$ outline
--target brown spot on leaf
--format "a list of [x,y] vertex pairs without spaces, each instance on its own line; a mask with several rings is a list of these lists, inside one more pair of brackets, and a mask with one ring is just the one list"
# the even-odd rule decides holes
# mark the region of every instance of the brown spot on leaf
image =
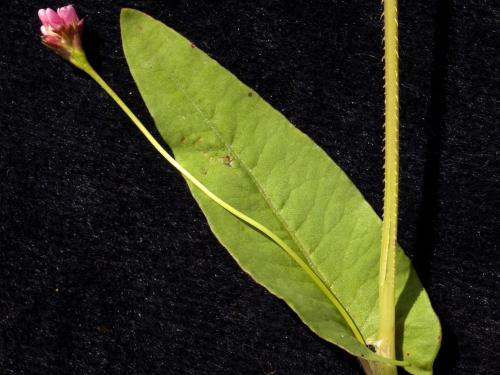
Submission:
[[224,164],[230,167],[233,167],[233,158],[229,155],[225,155],[222,159]]
[[254,96],[253,95],[253,93],[252,92],[248,92],[247,96],[250,97]]
[[195,49],[193,48],[197,48],[195,44],[193,43],[190,44],[191,48]]

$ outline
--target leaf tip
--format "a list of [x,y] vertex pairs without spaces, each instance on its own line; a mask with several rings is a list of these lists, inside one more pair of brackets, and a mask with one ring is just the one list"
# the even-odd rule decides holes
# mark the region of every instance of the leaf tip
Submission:
[[127,8],[125,7],[126,8],[121,8],[120,13],[120,23],[123,24],[125,20],[126,21],[134,17],[145,17],[152,18],[152,17],[143,12],[140,11],[136,9],[131,8]]
[[138,12],[137,10],[130,8],[121,8],[120,13],[120,17],[121,19],[125,17],[126,17],[134,12]]

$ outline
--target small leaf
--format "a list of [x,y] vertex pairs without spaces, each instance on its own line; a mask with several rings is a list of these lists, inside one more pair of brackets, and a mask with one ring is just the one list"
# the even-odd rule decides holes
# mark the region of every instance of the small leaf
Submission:
[[[339,312],[312,280],[309,272],[318,276],[331,293],[337,297],[354,321],[365,340],[375,339],[377,333],[378,311],[378,278],[381,224],[380,219],[346,175],[314,142],[296,128],[252,90],[174,30],[138,11],[126,9],[121,14],[122,39],[126,58],[133,76],[160,133],[172,149],[177,160],[210,189],[233,206],[271,229],[293,249],[307,265],[308,271],[301,267],[273,242],[214,203],[195,187],[190,185],[191,191],[205,214],[212,230],[242,268],[272,293],[285,301],[316,334],[357,356],[375,360],[381,359],[357,340]],[[397,279],[397,324],[399,358],[408,362],[407,370],[414,374],[432,374],[432,364],[440,345],[440,325],[427,296],[407,257],[399,249]]]

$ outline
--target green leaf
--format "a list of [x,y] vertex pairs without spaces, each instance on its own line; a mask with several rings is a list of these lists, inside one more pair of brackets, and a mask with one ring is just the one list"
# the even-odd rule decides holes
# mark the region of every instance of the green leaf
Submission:
[[[227,202],[269,228],[288,244],[306,264],[307,271],[271,240],[220,207],[189,183],[192,193],[206,216],[212,231],[244,270],[272,293],[285,301],[316,334],[357,356],[373,360],[381,359],[357,340],[337,309],[312,280],[311,273],[317,276],[348,312],[366,341],[373,340],[377,334],[378,310],[378,280],[381,222],[379,218],[347,176],[313,141],[297,129],[282,115],[233,75],[179,34],[158,21],[138,11],[125,9],[121,13],[121,25],[124,50],[132,74],[161,135],[172,149],[178,161],[209,188]],[[397,326],[399,359],[408,362],[406,369],[413,374],[432,374],[432,364],[440,345],[440,325],[427,296],[407,257],[399,248],[397,260]]]

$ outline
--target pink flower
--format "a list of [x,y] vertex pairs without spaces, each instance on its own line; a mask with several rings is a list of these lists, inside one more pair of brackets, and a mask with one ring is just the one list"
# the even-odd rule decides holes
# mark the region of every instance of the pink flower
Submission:
[[79,19],[73,6],[68,5],[57,9],[57,12],[49,8],[39,10],[38,15],[42,23],[41,30],[41,34],[42,43],[63,57],[69,60],[75,52],[83,54],[81,43],[81,33],[83,26],[83,20]]

